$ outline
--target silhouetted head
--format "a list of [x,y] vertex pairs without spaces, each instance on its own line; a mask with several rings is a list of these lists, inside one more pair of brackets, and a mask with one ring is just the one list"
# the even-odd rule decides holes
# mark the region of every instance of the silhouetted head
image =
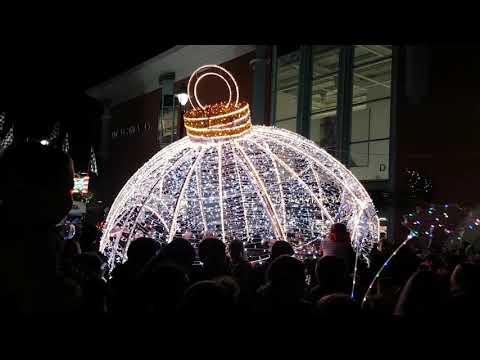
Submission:
[[324,256],[318,260],[315,269],[315,273],[318,283],[323,286],[333,287],[339,290],[343,285],[345,281],[346,275],[346,268],[344,260],[333,256]]
[[437,315],[439,313],[440,305],[442,304],[444,293],[434,272],[421,270],[414,273],[408,280],[402,290],[395,309],[395,315],[411,317],[416,317]]
[[287,255],[291,256],[295,253],[291,245],[287,242],[282,240],[277,240],[273,245],[271,249],[271,259],[273,260],[277,258],[282,255]]
[[353,301],[347,294],[339,293],[335,293],[324,296],[316,302],[316,312],[323,318],[330,318],[334,319],[343,318],[351,318],[359,315],[360,311],[358,304]]
[[229,245],[229,255],[233,262],[236,262],[240,260],[244,257],[244,246],[242,241],[238,240],[232,240]]
[[377,250],[381,252],[386,252],[387,248],[388,248],[388,244],[386,239],[385,238],[381,238],[378,243],[377,246]]
[[330,233],[330,240],[335,241],[341,242],[345,242],[349,241],[349,233],[345,224],[341,223],[336,223],[331,226]]
[[303,295],[305,287],[305,269],[303,263],[299,260],[287,255],[281,255],[271,263],[267,270],[267,279],[272,289],[277,292],[280,292],[287,296],[300,297]]
[[69,239],[71,240],[67,240],[63,243],[62,250],[62,256],[64,260],[70,260],[74,258],[82,253],[81,248],[78,242],[73,239]]
[[183,312],[191,316],[200,317],[207,317],[214,315],[227,314],[233,305],[233,300],[224,286],[215,281],[206,280],[198,282],[189,287],[185,293],[182,308]]
[[14,222],[24,223],[24,215],[27,208],[36,215],[30,217],[28,223],[36,225],[54,225],[60,222],[68,213],[72,206],[73,172],[73,163],[67,154],[58,149],[36,143],[24,143],[7,148],[0,157],[0,171],[2,175],[0,179],[0,196],[10,220]]
[[198,249],[199,258],[202,263],[207,264],[212,263],[225,262],[226,258],[225,245],[220,239],[211,237],[205,239],[200,242]]
[[239,295],[240,293],[240,288],[238,284],[234,278],[230,276],[222,276],[214,280],[216,283],[222,286],[233,303],[236,303]]
[[454,270],[450,278],[450,289],[452,293],[460,293],[480,295],[480,265],[471,263],[463,263],[457,265]]
[[145,237],[141,237],[136,239],[131,242],[128,248],[127,252],[128,262],[133,263],[140,265],[145,265],[151,258],[157,254],[161,247],[160,243],[153,239]]
[[180,266],[185,269],[185,271],[189,272],[195,259],[195,250],[192,244],[187,240],[180,237],[175,237],[162,251],[162,255],[165,260],[170,261]]
[[100,278],[103,276],[104,266],[104,261],[95,253],[83,253],[75,258],[75,264],[78,270],[85,276],[91,278]]
[[168,264],[160,262],[152,261],[147,266],[139,275],[138,284],[138,294],[134,295],[138,297],[138,303],[141,311],[154,312],[161,312],[174,310],[180,303],[184,293],[188,286],[189,282],[187,274],[181,267],[174,264]]
[[95,244],[98,243],[101,237],[102,233],[96,226],[89,224],[85,224],[82,229],[81,233],[80,242],[81,247],[83,251],[93,251],[98,250],[94,248]]

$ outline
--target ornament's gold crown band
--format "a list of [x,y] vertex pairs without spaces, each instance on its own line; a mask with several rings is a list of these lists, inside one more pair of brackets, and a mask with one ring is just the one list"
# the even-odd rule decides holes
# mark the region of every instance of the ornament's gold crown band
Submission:
[[223,138],[239,136],[249,131],[252,125],[249,106],[247,102],[240,102],[237,104],[219,103],[191,110],[185,113],[184,120],[187,133],[190,137],[197,138]]

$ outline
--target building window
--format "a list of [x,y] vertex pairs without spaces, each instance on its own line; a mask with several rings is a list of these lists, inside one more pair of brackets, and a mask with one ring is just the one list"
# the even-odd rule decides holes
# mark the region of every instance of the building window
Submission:
[[274,125],[278,127],[284,128],[295,132],[297,128],[298,87],[300,64],[300,51],[298,47],[288,48],[283,48],[279,46],[277,52],[277,68],[276,72],[277,76],[276,81],[276,97],[275,120]]
[[361,180],[388,180],[389,176],[390,115],[392,66],[392,47],[381,45],[356,45],[354,51],[353,82],[352,117],[350,145],[350,157],[349,166],[354,174]]
[[336,138],[337,101],[338,89],[339,55],[340,51],[339,47],[325,46],[312,46],[312,80],[310,128],[310,139],[314,141],[320,146],[335,156]]
[[[390,118],[392,68],[392,46],[384,45],[356,45],[354,51],[352,82],[347,86],[352,88],[352,110],[348,166],[359,179],[364,181],[389,179]],[[312,60],[311,75],[311,98],[309,138],[336,157],[336,140],[343,134],[337,134],[337,121],[344,122],[348,119],[337,119],[337,105],[340,73],[340,58],[341,48],[337,46],[317,45],[311,47]],[[310,97],[310,92],[299,91],[299,86],[310,86],[310,84],[299,83],[300,76],[306,70],[301,68],[301,52],[299,47],[291,47],[277,46],[275,101],[275,114],[274,125],[293,131],[302,128],[297,125],[299,104],[305,103],[304,99],[298,99],[300,93]]]

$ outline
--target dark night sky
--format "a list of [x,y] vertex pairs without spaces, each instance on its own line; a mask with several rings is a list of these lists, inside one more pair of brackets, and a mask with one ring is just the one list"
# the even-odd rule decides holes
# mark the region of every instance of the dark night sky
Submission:
[[80,157],[79,163],[83,163],[88,155],[89,145],[97,143],[99,125],[97,120],[102,112],[102,107],[84,93],[86,89],[102,82],[166,50],[174,45],[163,43],[159,40],[152,42],[138,40],[138,36],[112,32],[104,32],[100,34],[89,33],[77,34],[66,38],[52,37],[45,34],[32,35],[25,39],[17,38],[4,46],[6,50],[1,59],[0,111],[7,111],[9,119],[15,121],[16,131],[29,136],[40,137],[49,133],[54,123],[60,121],[63,128],[69,131],[72,147],[76,147]]
[[[27,46],[20,42],[14,43],[7,56],[2,58],[2,98],[0,102],[0,106],[6,106],[9,110],[31,111],[39,115],[38,110],[44,109],[56,114],[60,112],[63,118],[66,114],[62,112],[68,109],[72,110],[82,104],[85,90],[158,54],[173,46],[159,43],[153,44],[131,41],[134,39],[111,40],[109,41],[99,37],[93,38],[86,35],[84,39],[80,36],[76,41],[67,42],[61,41],[48,41],[44,43],[32,42]],[[35,120],[43,122],[44,116]]]

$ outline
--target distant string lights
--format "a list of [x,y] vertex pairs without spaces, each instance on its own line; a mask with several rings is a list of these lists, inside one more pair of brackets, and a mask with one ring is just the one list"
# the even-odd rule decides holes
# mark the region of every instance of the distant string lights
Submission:
[[480,240],[480,217],[476,215],[473,211],[456,204],[431,204],[426,207],[422,207],[418,206],[414,211],[404,215],[402,225],[409,229],[410,233],[407,237],[390,255],[386,261],[382,264],[369,285],[362,301],[362,306],[364,306],[372,288],[384,270],[390,264],[392,259],[399,251],[403,247],[412,239],[417,239],[416,246],[422,246],[427,249],[432,245],[432,241],[437,237],[441,237],[439,246],[450,248],[450,249],[461,248],[464,242],[474,242]]
[[431,194],[433,186],[432,185],[432,180],[429,178],[420,174],[418,171],[410,169],[406,169],[405,172],[407,176],[407,182],[409,193],[409,197],[415,199],[419,197],[427,197]]

